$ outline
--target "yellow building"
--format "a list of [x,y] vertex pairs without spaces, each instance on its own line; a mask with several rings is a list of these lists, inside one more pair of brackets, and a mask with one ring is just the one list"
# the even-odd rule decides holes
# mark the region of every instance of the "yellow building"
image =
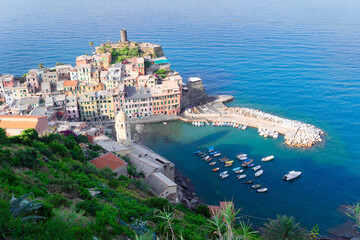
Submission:
[[17,85],[15,86],[11,89],[13,96],[14,99],[19,99],[27,97],[31,96],[30,95],[27,87],[22,85]]
[[78,84],[77,81],[64,81],[64,93],[68,96],[75,96],[73,95],[79,96],[83,95],[88,92],[94,92],[104,90],[104,84],[100,83],[82,83]]
[[84,121],[93,121],[101,119],[104,120],[115,119],[114,103],[114,99],[113,92],[111,91],[102,90],[97,92],[86,92],[81,96],[80,96],[78,101],[79,105],[80,119]]

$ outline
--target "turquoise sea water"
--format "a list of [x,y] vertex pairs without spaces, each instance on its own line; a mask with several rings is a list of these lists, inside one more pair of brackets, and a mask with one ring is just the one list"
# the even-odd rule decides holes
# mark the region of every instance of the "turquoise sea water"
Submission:
[[[144,143],[173,161],[179,169],[193,181],[200,197],[210,204],[216,204],[218,200],[233,199],[244,214],[273,218],[277,214],[292,214],[308,228],[318,223],[322,232],[344,222],[347,218],[336,212],[338,205],[360,201],[360,145],[360,81],[360,2],[355,0],[343,1],[328,0],[262,1],[257,0],[199,1],[190,0],[176,1],[111,1],[107,0],[51,1],[12,0],[0,2],[0,72],[21,75],[41,62],[46,66],[52,66],[57,62],[74,63],[76,56],[90,52],[89,42],[93,41],[97,45],[106,40],[118,40],[120,28],[127,28],[129,39],[161,44],[174,69],[180,72],[185,79],[190,76],[200,76],[204,81],[207,91],[212,94],[233,94],[236,100],[229,105],[251,107],[289,118],[311,123],[323,129],[326,134],[326,142],[313,148],[304,150],[284,147],[282,137],[277,140],[259,138],[254,128],[243,131],[226,128],[198,128],[178,122],[166,125],[156,124],[147,128]],[[258,195],[233,177],[222,181],[208,170],[212,169],[191,154],[199,147],[214,144],[230,157],[239,152],[245,152],[257,159],[265,155],[275,154],[276,161],[264,165],[265,174],[258,180],[270,188],[268,194]],[[299,180],[293,183],[281,182],[282,175],[293,168],[304,172]]]

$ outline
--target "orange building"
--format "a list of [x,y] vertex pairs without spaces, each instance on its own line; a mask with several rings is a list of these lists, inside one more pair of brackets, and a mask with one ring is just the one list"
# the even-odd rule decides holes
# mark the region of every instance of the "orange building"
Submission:
[[47,117],[43,116],[32,116],[12,115],[0,115],[0,128],[1,128],[5,129],[8,136],[12,136],[19,135],[21,134],[23,130],[31,128],[36,130],[40,136],[44,135],[48,132],[49,128]]
[[151,94],[153,98],[153,114],[156,115],[176,115],[180,113],[180,109],[181,93],[180,89],[176,81],[171,80],[163,81],[163,82],[164,83],[153,86],[155,87],[150,88]]

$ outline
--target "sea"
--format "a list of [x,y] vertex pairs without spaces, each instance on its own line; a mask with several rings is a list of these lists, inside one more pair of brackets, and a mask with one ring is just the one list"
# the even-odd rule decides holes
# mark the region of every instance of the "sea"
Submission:
[[[310,229],[317,224],[323,234],[350,219],[338,211],[339,206],[360,202],[360,0],[292,0],[226,0],[222,1],[208,0],[156,1],[134,0],[111,1],[107,0],[63,0],[59,1],[37,0],[1,0],[0,5],[0,73],[9,73],[20,76],[42,63],[46,67],[52,67],[58,62],[74,64],[76,56],[91,52],[90,41],[98,45],[103,42],[120,40],[120,29],[127,29],[129,40],[160,44],[171,63],[171,68],[179,72],[185,81],[192,76],[201,77],[208,94],[231,94],[235,100],[227,105],[258,109],[283,117],[312,124],[325,131],[324,142],[308,149],[298,149],[285,146],[283,136],[276,140],[261,138],[255,129],[239,130],[231,128],[197,127],[181,122],[146,125],[142,142],[175,163],[177,169],[187,176],[195,186],[198,196],[208,204],[217,205],[219,201],[232,200],[247,220],[260,227],[266,219],[285,214],[294,216],[305,227]],[[238,153],[247,153],[257,163],[262,165],[265,174],[255,181],[270,189],[266,194],[259,194],[231,175],[228,179],[220,180],[217,174],[211,172],[212,168],[192,153],[213,145],[231,159]],[[282,176],[291,170],[302,171],[301,177],[292,183],[282,181]],[[276,160],[262,164],[260,158],[273,154]],[[248,179],[252,178],[252,170],[247,170]]]

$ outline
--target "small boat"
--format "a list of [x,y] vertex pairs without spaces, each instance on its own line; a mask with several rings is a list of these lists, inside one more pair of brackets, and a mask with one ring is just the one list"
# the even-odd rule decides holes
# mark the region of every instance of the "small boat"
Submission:
[[216,162],[210,162],[209,165],[212,166],[216,164]]
[[247,157],[247,154],[239,153],[241,154],[236,155],[237,160],[238,159],[243,157]]
[[253,190],[254,189],[257,189],[261,187],[261,185],[259,184],[255,184],[257,185],[252,185]]
[[202,159],[205,161],[209,159],[211,157],[207,155],[208,156],[206,156]]
[[221,179],[225,179],[225,178],[229,177],[229,174],[225,174],[220,176]]
[[261,188],[256,190],[258,191],[256,192],[263,193],[264,193],[268,191],[268,189],[266,188]]
[[214,151],[209,153],[212,155],[213,155],[219,152],[215,151]]
[[228,174],[228,171],[223,171],[225,172],[222,172],[218,175],[220,175]]
[[216,172],[220,170],[219,166],[218,168],[215,168],[211,171]]
[[252,168],[253,171],[256,171],[260,169],[262,167],[259,165],[257,166]]
[[246,130],[247,126],[248,125],[243,125],[241,129],[242,130]]
[[243,171],[245,170],[241,169],[234,172],[237,174],[239,174],[245,172]]
[[210,153],[215,151],[215,149],[209,149],[208,152]]
[[245,156],[241,157],[240,157],[237,159],[243,161],[247,159],[247,157]]
[[243,175],[238,175],[237,178],[240,179],[246,178],[246,174],[241,174]]
[[263,170],[260,170],[255,173],[255,177],[259,177],[263,174]]
[[252,163],[254,161],[251,159],[246,159],[248,160],[244,160],[243,164],[242,162],[242,167],[246,167]]
[[247,166],[250,168],[251,168],[255,166],[255,164],[253,163]]
[[253,184],[254,181],[253,180],[249,180],[249,181],[244,182],[244,184]]
[[209,158],[205,161],[208,162],[209,162],[213,159],[211,158]]
[[225,163],[227,160],[222,159],[218,159],[219,162]]
[[205,153],[204,153],[199,156],[202,158],[203,158],[208,155]]
[[273,138],[276,139],[278,138],[278,132],[276,132],[273,134]]
[[274,156],[272,155],[267,157],[262,158],[262,161],[265,162],[270,161],[274,159]]
[[229,163],[224,165],[226,167],[230,167],[234,164],[233,163]]
[[284,175],[283,180],[285,181],[289,181],[294,179],[300,176],[302,172],[298,171],[290,171],[288,174]]
[[229,164],[235,162],[231,160],[232,161],[227,161],[224,163]]
[[221,153],[216,153],[215,152],[214,157],[217,157],[221,155]]
[[196,155],[200,153],[202,154],[203,153],[199,150],[197,151],[196,151],[192,154]]
[[211,146],[206,149],[209,150],[216,148],[213,146]]
[[163,122],[164,125],[167,125],[167,122]]
[[233,168],[232,171],[235,172],[241,169],[241,167],[235,167],[237,168]]

